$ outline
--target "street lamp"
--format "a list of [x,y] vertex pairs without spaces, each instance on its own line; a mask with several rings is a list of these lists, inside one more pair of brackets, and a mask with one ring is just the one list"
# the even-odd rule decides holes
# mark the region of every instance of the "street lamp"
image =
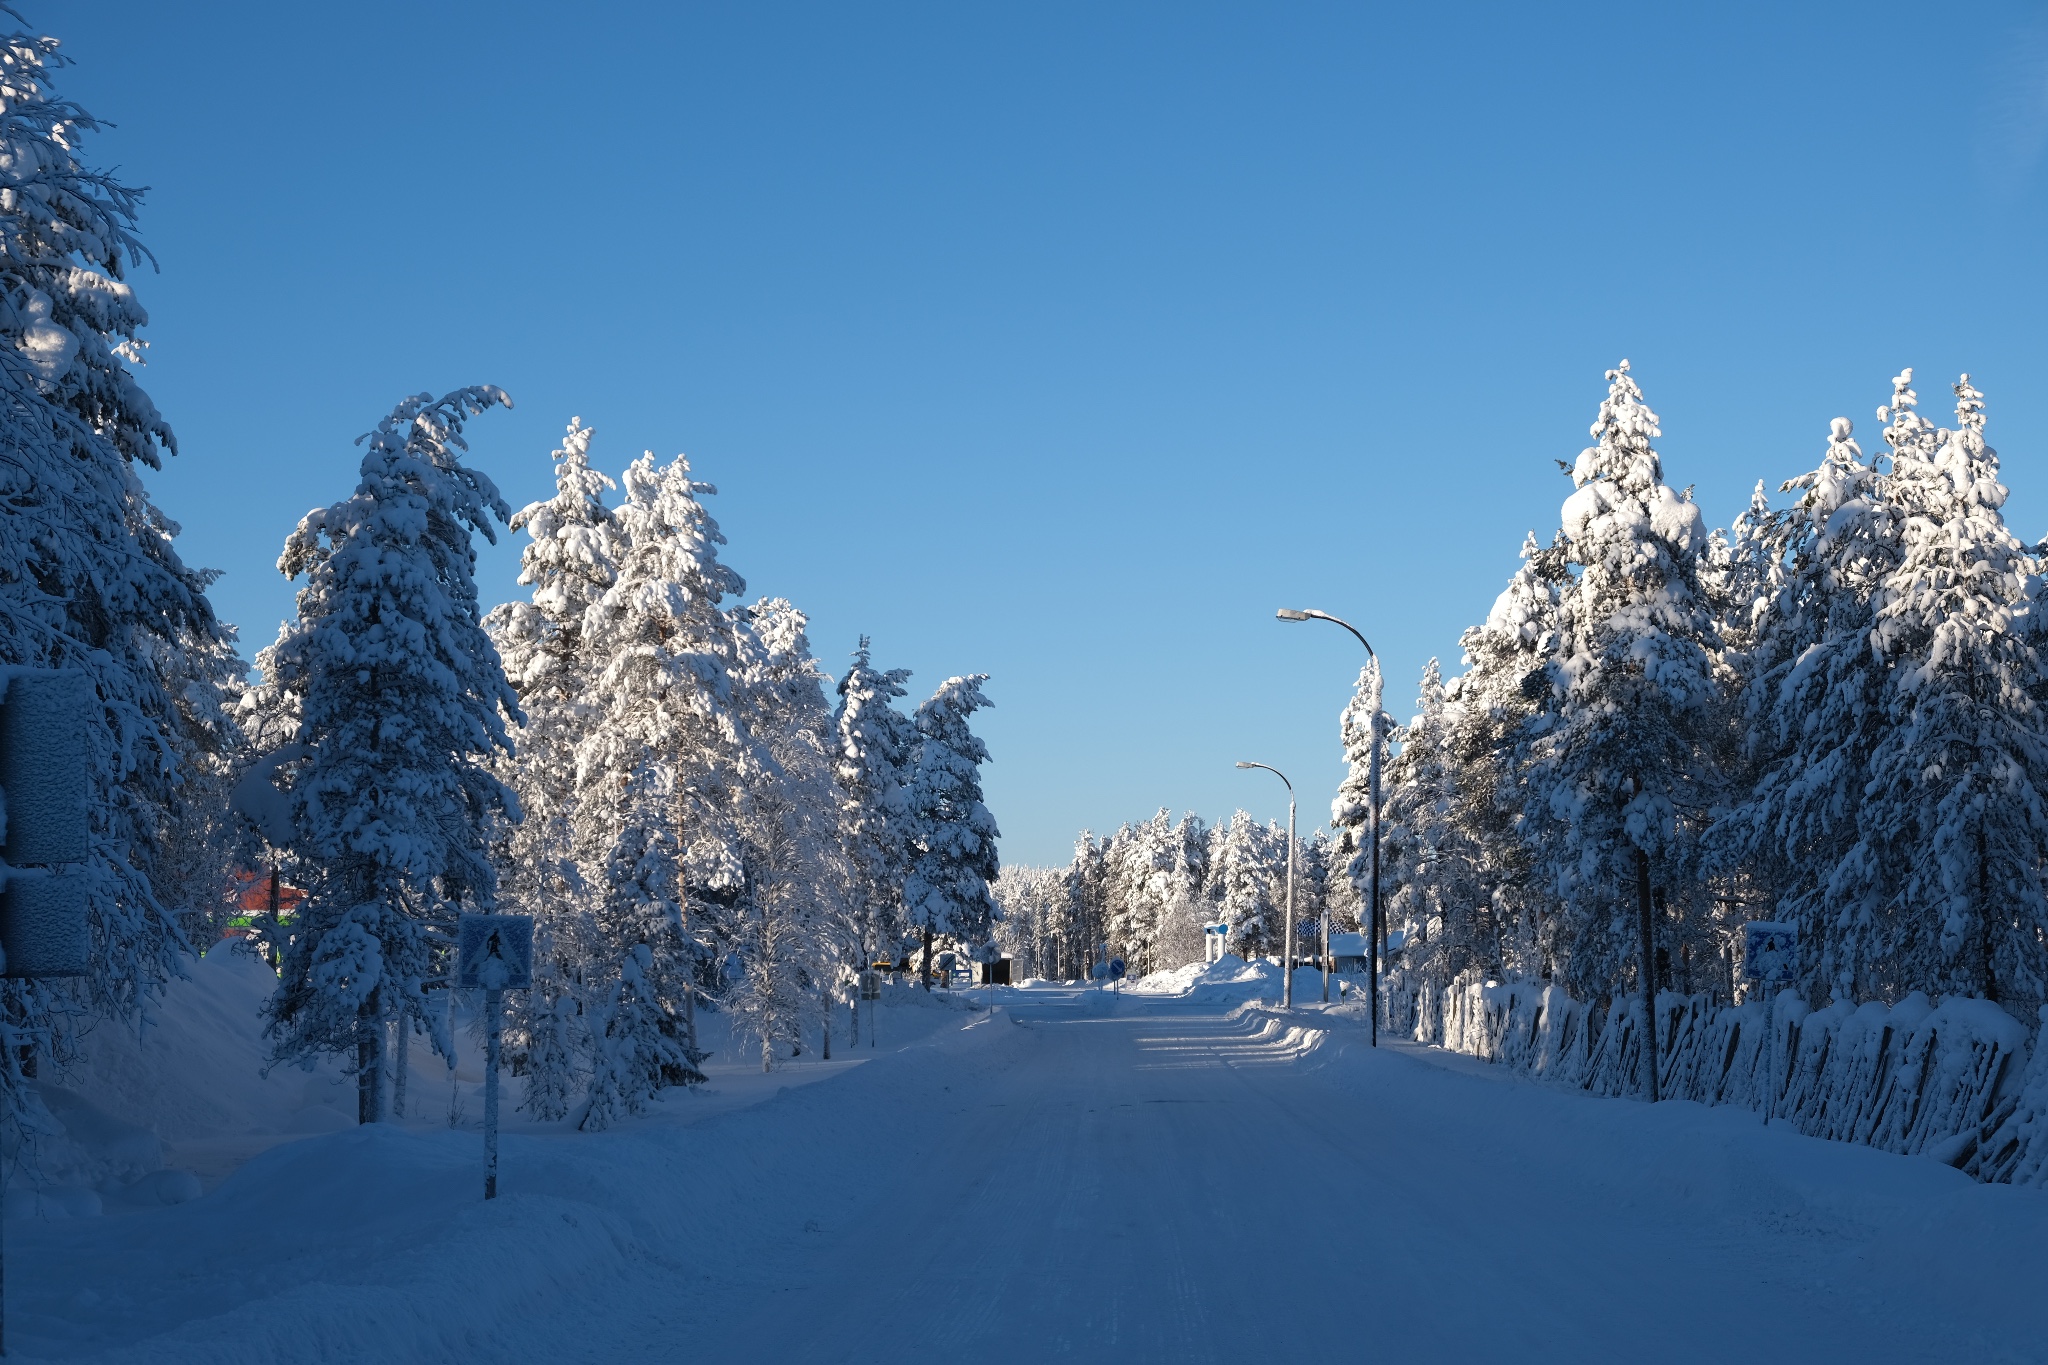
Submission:
[[1274,773],[1286,785],[1289,795],[1288,849],[1283,954],[1283,1009],[1291,1009],[1292,962],[1294,946],[1295,822],[1296,814],[1294,792],[1290,781],[1278,769],[1266,764],[1240,761],[1235,766],[1240,769],[1263,769]]
[[[1369,748],[1370,860],[1370,947],[1369,978],[1370,1044],[1376,1048],[1382,939],[1380,893],[1380,803],[1381,731],[1379,708],[1375,707],[1372,717]],[[1323,620],[1339,625],[1357,638],[1373,662],[1377,663],[1377,654],[1361,632],[1342,619],[1321,611],[1281,608],[1276,611],[1277,618],[1284,621]],[[1327,940],[1325,946],[1325,997],[1327,1001]],[[1327,912],[1324,931],[1327,936]]]

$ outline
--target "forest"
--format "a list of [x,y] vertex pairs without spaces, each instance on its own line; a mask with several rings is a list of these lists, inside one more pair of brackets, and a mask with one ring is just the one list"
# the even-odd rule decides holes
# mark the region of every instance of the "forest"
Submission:
[[[1986,401],[1966,374],[1953,383],[1953,425],[1923,417],[1910,368],[1892,379],[1869,453],[1845,416],[1831,421],[1814,468],[1756,493],[1729,528],[1709,532],[1690,494],[1664,482],[1657,420],[1626,360],[1619,364],[1577,460],[1556,462],[1572,486],[1550,538],[1527,537],[1519,567],[1481,622],[1462,632],[1458,673],[1429,661],[1405,725],[1386,712],[1376,658],[1362,673],[1338,730],[1350,771],[1331,804],[1331,838],[1304,841],[1296,864],[1301,917],[1355,929],[1372,898],[1370,849],[1377,833],[1384,947],[1410,992],[1465,982],[1553,982],[1585,1001],[1639,993],[1645,984],[1644,899],[1654,987],[1733,998],[1756,990],[1739,979],[1743,925],[1758,921],[1793,924],[1800,941],[1793,987],[1815,1005],[1955,995],[1993,1000],[2029,1024],[2048,975],[2048,800],[2048,687],[2039,601],[2045,552],[2007,527],[1997,453],[1986,441]],[[1230,921],[1245,953],[1271,952],[1286,836],[1238,817],[1213,831],[1161,814],[1103,840],[1085,835],[1067,869],[1004,872],[1005,935],[1019,945],[1105,942],[1133,963],[1170,968],[1200,957],[1193,921]],[[1388,751],[1378,811],[1371,800],[1375,723]]]

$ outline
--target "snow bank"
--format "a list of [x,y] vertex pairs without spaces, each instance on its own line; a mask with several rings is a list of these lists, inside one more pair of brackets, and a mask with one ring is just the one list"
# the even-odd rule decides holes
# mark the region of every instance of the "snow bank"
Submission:
[[[1811,1136],[1865,1144],[1891,1153],[1929,1155],[1987,1181],[2048,1184],[2048,1048],[2029,1043],[2029,1030],[1992,1002],[1953,996],[1938,1003],[1917,992],[1895,1004],[1833,1005],[1815,1012],[1789,990],[1773,1000],[1718,1007],[1706,997],[1664,992],[1658,998],[1658,1082],[1662,1098],[1748,1107]],[[1645,1093],[1641,1001],[1617,999],[1601,1011],[1575,1000],[1554,985],[1463,981],[1438,989],[1390,987],[1389,1010],[1418,1040],[1602,1095],[1631,1096]]]
[[[873,1153],[919,1143],[902,1118],[936,1094],[987,1084],[1011,1062],[1021,1033],[1003,1012],[955,1008],[885,1010],[883,1044],[872,1061],[821,1064],[836,1069],[818,1084],[791,1084],[784,1072],[748,1077],[764,1088],[751,1108],[699,1116],[699,1095],[668,1091],[652,1112],[599,1134],[578,1134],[561,1125],[509,1128],[502,1141],[501,1198],[481,1200],[482,1154],[476,1132],[374,1124],[276,1146],[250,1160],[203,1198],[126,1217],[22,1222],[10,1230],[8,1345],[23,1356],[176,1365],[270,1365],[369,1359],[396,1365],[447,1361],[579,1358],[587,1322],[656,1314],[675,1296],[714,1294],[741,1268],[767,1262],[774,1247],[846,1225],[875,1197],[917,1198],[913,1179],[877,1190]],[[920,1040],[891,1050],[889,1040],[921,1029]]]
[[259,1011],[276,983],[267,965],[237,944],[222,943],[189,964],[189,974],[147,1004],[135,1029],[104,1021],[83,1037],[77,1058],[37,1088],[47,1113],[31,1132],[11,1172],[8,1217],[77,1216],[190,1199],[259,1150],[294,1137],[350,1126],[354,1121],[354,1086],[335,1065],[263,1072],[268,1050]]
[[[1205,1004],[1229,1004],[1269,997],[1277,1002],[1280,992],[1280,972],[1278,964],[1264,959],[1252,964],[1233,954],[1227,954],[1214,963],[1193,963],[1168,971],[1158,972],[1122,984],[1123,991],[1145,996],[1177,996]],[[1320,974],[1298,968],[1295,985],[1297,999],[1302,998],[1303,981],[1312,977],[1317,984],[1311,990],[1320,991]]]

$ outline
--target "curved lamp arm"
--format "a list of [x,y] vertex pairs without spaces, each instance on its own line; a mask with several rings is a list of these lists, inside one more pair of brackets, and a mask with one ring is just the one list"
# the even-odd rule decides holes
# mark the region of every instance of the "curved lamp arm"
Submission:
[[1272,772],[1283,781],[1292,796],[1293,791],[1291,781],[1278,769],[1266,764],[1240,761],[1234,765],[1240,769],[1261,769]]
[[1376,660],[1377,656],[1371,645],[1357,628],[1340,618],[1319,610],[1301,610],[1282,608],[1276,611],[1277,618],[1284,621],[1321,620],[1337,624],[1354,635],[1366,650],[1369,656]]

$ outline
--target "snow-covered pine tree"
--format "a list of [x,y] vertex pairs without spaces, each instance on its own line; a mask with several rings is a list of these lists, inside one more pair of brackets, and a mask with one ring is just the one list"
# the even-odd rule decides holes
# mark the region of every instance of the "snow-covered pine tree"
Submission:
[[998,942],[1013,961],[1013,976],[1020,981],[1025,978],[1059,979],[1061,973],[1059,940],[1069,895],[1069,869],[1024,867],[1006,864],[991,889],[1001,912],[997,926]]
[[1168,861],[1159,890],[1158,928],[1153,950],[1156,967],[1164,971],[1202,960],[1205,949],[1202,930],[1206,920],[1207,902],[1204,894],[1208,873],[1208,831],[1202,819],[1188,811],[1172,829],[1167,841]]
[[1124,959],[1133,976],[1141,976],[1158,969],[1157,946],[1174,893],[1173,872],[1178,858],[1170,812],[1162,807],[1148,821],[1121,829],[1112,853],[1117,888],[1110,911],[1109,934],[1115,953]]
[[1889,985],[1974,995],[2040,997],[2048,980],[2048,906],[2041,867],[2048,850],[2048,667],[2035,599],[2041,564],[2005,525],[1997,456],[1985,441],[1983,397],[1964,375],[1955,385],[1957,428],[1942,433],[1930,459],[1923,439],[1903,443],[1893,454],[1893,500],[1902,510],[1901,561],[1887,574],[1877,597],[1872,646],[1888,663],[1885,730],[1871,755],[1869,784],[1861,818],[1872,867],[1899,896],[1898,926],[1890,944]]
[[584,874],[599,886],[593,910],[602,950],[600,1001],[592,1023],[596,1055],[583,1127],[594,1130],[642,1109],[660,1088],[702,1081],[691,1026],[698,969],[708,950],[737,936],[732,916],[745,882],[738,809],[745,784],[763,768],[763,757],[735,709],[733,674],[740,660],[733,622],[719,603],[745,589],[741,578],[717,558],[724,537],[699,500],[715,487],[693,478],[683,455],[660,467],[648,452],[625,472],[625,498],[615,514],[628,544],[614,582],[584,616],[587,647],[606,661],[597,679],[597,708],[578,747],[573,833]]
[[524,1079],[523,1106],[541,1119],[563,1118],[588,1084],[594,1047],[588,1025],[593,1010],[591,965],[604,959],[592,915],[592,893],[577,862],[571,815],[575,806],[576,748],[596,715],[596,680],[604,665],[585,641],[585,616],[615,581],[626,546],[623,532],[602,499],[615,483],[588,462],[592,430],[574,418],[555,453],[555,495],[519,510],[510,524],[527,535],[518,582],[530,589],[531,600],[500,605],[485,622],[528,718],[514,754],[501,772],[518,796],[525,818],[507,832],[500,849],[501,897],[510,907],[534,917],[534,987],[511,996],[506,1035],[510,1064]]
[[[1741,683],[1739,741],[1731,746],[1734,799],[1705,835],[1706,860],[1750,918],[1780,918],[1801,923],[1807,940],[1803,989],[1816,1001],[1824,990],[1849,1001],[1880,993],[1872,971],[1888,931],[1885,904],[1895,891],[1859,876],[1863,800],[1873,751],[1887,728],[1884,701],[1888,664],[1870,649],[1877,591],[1900,560],[1900,519],[1879,470],[1864,460],[1847,418],[1835,418],[1819,467],[1783,486],[1799,495],[1793,506],[1775,514],[1758,497],[1730,540],[1713,586],[1732,665]],[[1920,439],[1908,373],[1895,383],[1895,403],[1905,419],[1891,434],[1909,448]]]
[[1084,977],[1096,959],[1097,946],[1102,942],[1107,920],[1106,885],[1108,840],[1095,836],[1091,830],[1083,830],[1077,838],[1074,856],[1068,870],[1067,899],[1060,939],[1064,975],[1077,979]]
[[520,718],[519,705],[478,615],[471,536],[510,516],[490,479],[462,463],[466,419],[511,401],[499,389],[481,386],[406,399],[369,434],[354,495],[305,516],[288,540],[278,567],[289,578],[305,577],[295,617],[258,659],[267,688],[296,698],[302,757],[289,765],[293,845],[312,878],[269,1010],[276,1057],[289,1062],[323,1051],[352,1053],[360,1088],[359,1118],[370,1123],[381,1117],[382,1036],[387,1015],[424,1029],[444,1053],[453,1045],[426,1006],[425,984],[443,972],[455,915],[494,905],[497,876],[487,850],[498,821],[518,815],[516,799],[488,768],[510,745],[504,717]]
[[737,1023],[762,1042],[764,1070],[781,1055],[800,1049],[803,1030],[813,1021],[829,1031],[834,994],[858,957],[862,926],[851,908],[851,870],[841,842],[841,809],[835,769],[837,730],[821,684],[829,679],[809,649],[805,617],[787,599],[767,599],[737,611],[740,658],[739,709],[748,731],[769,759],[743,794],[740,816],[744,862],[743,932],[739,945],[743,974],[726,998]]
[[1384,803],[1384,774],[1377,769],[1384,761],[1388,718],[1383,709],[1383,678],[1376,655],[1370,656],[1340,717],[1340,738],[1348,770],[1332,803],[1331,828],[1337,832],[1338,852],[1346,857],[1345,874],[1360,900],[1362,929],[1370,940],[1376,876],[1381,879],[1379,888],[1382,919],[1385,913],[1383,860],[1376,873],[1373,849],[1384,819],[1384,811],[1374,812],[1373,795],[1377,787]]
[[842,838],[851,864],[853,912],[860,918],[862,953],[887,952],[894,962],[905,931],[901,890],[908,871],[911,842],[906,826],[908,769],[916,746],[916,725],[892,704],[904,695],[909,669],[874,670],[868,637],[862,635],[851,667],[837,685],[839,700],[834,719],[838,741],[836,774],[842,801]]
[[1262,825],[1248,813],[1238,809],[1225,825],[1219,825],[1210,856],[1215,898],[1222,922],[1228,924],[1230,951],[1247,960],[1280,952],[1284,929],[1284,867],[1286,834],[1283,827]]
[[1389,763],[1385,794],[1384,913],[1389,927],[1405,930],[1402,963],[1413,978],[1438,986],[1472,968],[1497,976],[1506,970],[1493,897],[1493,865],[1482,840],[1490,825],[1461,779],[1474,770],[1484,779],[1491,753],[1471,751],[1473,735],[1465,707],[1442,682],[1439,663],[1432,658],[1424,668],[1415,717],[1398,732],[1399,754]]
[[13,1041],[0,1064],[0,1105],[17,1114],[35,1052],[68,1054],[78,1027],[102,1016],[129,1017],[176,968],[182,937],[175,921],[193,874],[217,887],[217,848],[193,847],[192,835],[212,841],[217,769],[237,739],[219,698],[241,671],[230,629],[216,620],[204,593],[212,575],[185,567],[173,544],[179,529],[152,504],[135,466],[157,467],[176,442],[137,378],[147,317],[124,274],[149,258],[134,231],[141,193],[80,161],[80,145],[101,125],[50,87],[64,60],[55,39],[24,32],[13,9],[4,9],[0,39],[0,447],[0,665],[79,669],[91,679],[99,710],[89,733],[92,848],[87,867],[91,973],[79,981],[10,979],[0,984],[0,1026]]
[[1711,719],[1718,687],[1710,650],[1715,644],[1713,624],[1697,582],[1697,561],[1706,533],[1691,498],[1666,487],[1652,439],[1660,434],[1626,361],[1607,373],[1609,392],[1571,476],[1576,486],[1561,513],[1573,578],[1564,587],[1560,608],[1560,647],[1554,666],[1563,687],[1556,722],[1534,745],[1534,784],[1550,815],[1536,857],[1564,906],[1565,923],[1557,944],[1558,966],[1570,986],[1587,995],[1619,990],[1635,964],[1644,983],[1656,964],[1639,962],[1638,901],[1646,879],[1671,887],[1675,903],[1689,897],[1695,812],[1706,808],[1712,774],[1701,769],[1701,730]]
[[969,729],[972,713],[991,704],[980,689],[987,674],[949,678],[917,709],[914,718],[918,739],[907,782],[907,826],[914,848],[902,895],[910,926],[922,935],[921,973],[929,989],[933,937],[943,935],[978,945],[990,938],[995,905],[988,888],[999,872],[996,822],[982,800],[979,767],[990,759],[984,742]]
[[1456,807],[1450,819],[1468,832],[1483,857],[1487,905],[1470,907],[1480,950],[1494,937],[1503,958],[1499,969],[1511,976],[1551,976],[1556,900],[1539,886],[1533,870],[1548,813],[1529,798],[1529,758],[1533,744],[1555,721],[1562,694],[1562,675],[1554,665],[1562,641],[1559,605],[1569,575],[1562,542],[1541,548],[1532,533],[1525,538],[1519,566],[1483,621],[1460,636],[1465,671],[1446,685],[1446,701],[1457,708],[1444,719],[1458,736],[1450,745],[1457,758]]

